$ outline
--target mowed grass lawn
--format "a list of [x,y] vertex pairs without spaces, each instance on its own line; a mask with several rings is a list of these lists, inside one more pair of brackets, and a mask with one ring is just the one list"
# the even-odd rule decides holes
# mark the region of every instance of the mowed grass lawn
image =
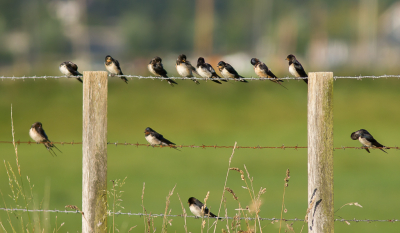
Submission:
[[[284,81],[287,90],[269,81],[254,81],[247,84],[232,82],[221,85],[203,81],[199,86],[190,81],[178,81],[179,85],[172,88],[165,81],[153,80],[133,80],[127,85],[117,78],[109,80],[108,119],[108,141],[115,142],[145,143],[144,128],[151,127],[178,145],[232,145],[236,142],[243,146],[307,146],[307,87],[303,81]],[[192,196],[202,200],[210,190],[207,205],[214,214],[218,211],[232,149],[196,149],[184,148],[179,151],[167,148],[160,148],[108,145],[108,189],[112,187],[111,180],[127,178],[122,188],[122,212],[142,213],[142,189],[145,182],[144,205],[148,213],[164,213],[166,197],[171,189],[176,185],[170,204],[171,214],[183,214],[177,192],[190,216],[187,199]],[[10,111],[12,105],[16,140],[29,141],[28,129],[35,122],[40,120],[51,141],[80,142],[82,133],[82,85],[74,79],[49,80],[1,81],[0,86],[0,141],[12,141]],[[336,218],[356,219],[385,219],[400,218],[399,206],[400,182],[400,151],[389,149],[388,154],[372,149],[370,154],[363,150],[346,149],[334,151],[334,166],[335,210],[347,203],[357,202],[364,207],[346,206],[334,214]],[[399,146],[400,82],[397,78],[374,80],[338,80],[334,82],[334,146],[360,146],[359,142],[351,140],[350,133],[362,128],[367,129],[378,141],[387,146]],[[234,154],[231,166],[244,169],[244,164],[254,179],[254,189],[256,193],[262,188],[266,188],[260,213],[261,217],[280,218],[285,172],[289,168],[291,172],[289,186],[286,190],[284,218],[304,218],[307,207],[307,149],[239,149]],[[75,205],[81,208],[82,167],[81,162],[82,151],[80,145],[57,145],[63,151],[53,158],[42,145],[21,144],[17,149],[25,190],[29,194],[30,190],[26,179],[28,175],[33,186],[33,199],[29,201],[39,208],[64,210],[65,205]],[[46,228],[52,231],[63,222],[60,232],[80,232],[82,219],[79,214],[49,213],[40,217],[51,224]],[[345,223],[337,222],[334,229],[338,232],[398,232],[399,223]],[[242,206],[250,205],[251,199],[238,172],[230,171],[227,184],[236,194]],[[144,232],[144,218],[136,216],[116,216],[116,223],[121,233],[137,225],[131,232]],[[3,202],[9,207],[16,207],[6,171],[4,164],[0,168],[0,186]],[[8,232],[12,232],[8,219],[10,219],[17,232],[21,231],[20,215],[10,214],[0,210],[0,220]],[[1,158],[17,172],[15,153],[11,144],[0,144]],[[184,232],[183,219],[175,218],[167,229],[171,232]],[[229,215],[233,216],[238,205],[228,192],[225,198]],[[188,231],[200,232],[200,219],[187,218]],[[280,224],[262,221],[263,232],[277,232]],[[297,222],[293,225],[295,232],[300,232],[303,222]],[[156,218],[154,223],[160,233],[162,218]],[[23,214],[23,224],[29,225],[28,215]],[[224,222],[218,224],[216,233],[226,226]],[[19,197],[18,204],[24,209],[24,201]],[[242,229],[247,229],[243,221]]]

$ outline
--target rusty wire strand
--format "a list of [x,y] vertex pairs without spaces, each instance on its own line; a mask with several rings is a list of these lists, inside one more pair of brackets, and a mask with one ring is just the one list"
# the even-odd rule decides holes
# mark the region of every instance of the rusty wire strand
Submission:
[[[137,79],[162,79],[185,80],[214,80],[212,79],[201,78],[195,77],[167,77],[169,78],[161,77],[148,76],[132,75],[117,75],[109,77],[126,77],[132,79],[136,78]],[[22,79],[22,80],[27,79],[52,79],[69,78],[73,78],[84,77],[82,76],[30,76],[14,77],[0,76],[1,80],[9,79],[13,80]],[[363,76],[333,76],[334,80],[341,79],[354,79],[358,80],[365,79],[378,79],[385,78],[383,79],[392,78],[396,78],[400,79],[400,75],[391,75],[369,76]],[[275,80],[272,78],[265,78],[252,77],[248,78],[242,78],[250,81],[254,81]],[[307,79],[307,77],[283,77],[278,79],[287,80],[298,80]],[[239,81],[232,78],[223,78],[226,80]]]
[[[4,208],[0,208],[0,210],[14,212],[12,211],[21,212],[39,212],[62,213],[67,213],[84,215],[85,214],[78,210],[70,210],[72,211],[65,210],[61,210],[53,209],[55,210],[32,209],[22,209]],[[400,222],[400,220],[395,218],[391,219],[355,219],[357,218],[349,219],[345,219],[341,218],[339,219],[334,219],[334,221],[343,222],[388,222],[392,223],[396,222]],[[169,217],[184,217],[184,215],[175,215],[153,214],[138,213],[124,212],[111,212],[110,209],[107,213],[110,215],[114,214],[116,215],[141,216],[162,217],[166,216]],[[266,221],[281,221],[279,220],[286,221],[299,221],[303,222],[304,219],[295,218],[291,219],[267,218],[258,218],[259,220]],[[241,217],[240,220],[256,220],[256,218],[251,218]],[[219,219],[237,219],[237,217],[219,217]],[[185,217],[194,218],[198,218],[195,216],[187,216]]]
[[[152,146],[149,144],[131,143],[107,142],[108,145],[112,145],[119,146],[117,145],[130,146],[135,146],[137,147],[142,146],[146,147],[165,148],[200,148],[204,149],[209,148],[220,149],[222,148],[231,149],[235,146],[229,146],[207,145],[169,145],[171,146],[158,145]],[[236,146],[237,149],[284,149],[282,150],[289,149],[307,149],[307,146],[284,146],[286,145],[278,146],[262,146],[256,145],[258,146]],[[53,144],[68,145],[81,145],[83,142],[77,142],[71,141],[73,142],[52,142]],[[348,147],[342,146],[340,147],[334,147],[333,150],[348,149],[365,149],[365,147]],[[45,142],[38,143],[30,141],[15,141],[16,145],[23,144],[42,144]],[[369,147],[369,149],[393,149],[400,150],[400,147],[396,146],[391,147]],[[4,144],[13,143],[12,141],[0,141],[0,144]]]

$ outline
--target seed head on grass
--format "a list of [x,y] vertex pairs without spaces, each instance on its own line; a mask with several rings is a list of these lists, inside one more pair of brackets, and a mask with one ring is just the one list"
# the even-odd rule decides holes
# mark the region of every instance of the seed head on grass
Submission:
[[233,190],[228,187],[226,187],[225,190],[232,194],[234,199],[237,200],[238,200],[238,199],[234,192],[233,191]]
[[235,168],[230,168],[230,170],[234,170],[239,172],[241,175],[241,179],[244,180],[245,180],[244,173],[243,171],[238,168],[234,167]]

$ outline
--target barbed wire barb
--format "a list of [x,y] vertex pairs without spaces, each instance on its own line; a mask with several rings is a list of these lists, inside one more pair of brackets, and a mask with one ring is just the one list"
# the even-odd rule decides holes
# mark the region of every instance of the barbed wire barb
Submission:
[[[132,75],[118,75],[110,76],[108,77],[114,77],[119,78],[123,77],[130,78],[132,81],[134,78],[141,79],[153,79],[151,80],[159,79],[164,80],[168,79],[179,80],[216,80],[211,78],[187,77],[167,77],[169,78],[163,77],[148,76]],[[46,79],[44,80],[52,79],[56,79],[65,78],[69,79],[74,78],[83,78],[83,76],[49,76],[45,75],[43,76],[39,76],[33,75],[35,76],[24,76],[20,77],[12,76],[13,77],[1,76],[0,79],[2,80],[9,79],[14,80],[21,79],[23,80],[28,79],[32,79],[36,82],[36,79]],[[388,75],[384,75],[376,76],[360,76],[362,75],[356,76],[335,76],[332,78],[336,81],[338,79],[354,79],[358,80],[367,79],[374,79],[372,80],[383,78],[387,79],[390,78],[395,78],[400,79],[400,75]],[[272,78],[259,78],[251,76],[250,78],[242,78],[250,81],[256,81],[275,80]],[[287,80],[296,80],[298,81],[309,78],[307,77],[291,77],[285,76],[278,79]],[[225,80],[234,81],[239,81],[233,78],[224,78]]]
[[[59,210],[55,209],[53,210],[35,209],[1,208],[0,209],[7,212],[41,212],[58,213],[62,213],[69,214],[67,213],[78,214],[83,215],[84,213],[78,210]],[[216,219],[220,219],[227,220],[225,219],[233,220],[231,219],[250,220],[273,221],[279,221],[294,222],[299,221],[303,223],[304,219],[293,218],[291,219],[281,218],[283,219],[275,218],[260,218],[262,217],[257,218],[243,217],[239,218],[235,217],[216,217]],[[140,216],[162,217],[166,216],[167,217],[178,217],[182,218],[185,216],[181,214],[175,215],[167,214],[169,215],[159,214],[149,214],[141,213],[123,212],[120,211],[116,212],[111,212],[111,209],[106,212],[110,215],[114,214],[117,215]],[[391,219],[358,219],[354,218],[352,219],[348,219],[338,218],[333,221],[344,222],[346,221],[351,222],[391,222],[389,223],[399,222],[400,220],[395,218]],[[196,216],[186,215],[187,218],[197,218]]]
[[[218,146],[217,144],[213,145],[206,145],[202,144],[197,146],[193,144],[189,145],[152,145],[145,143],[142,144],[137,142],[135,143],[120,142],[116,141],[117,142],[107,142],[108,145],[112,145],[119,146],[117,145],[132,146],[136,146],[137,148],[140,146],[158,148],[176,148],[174,147],[183,148],[198,148],[205,149],[209,148],[220,149],[232,149],[234,146]],[[285,146],[283,143],[282,146],[259,146],[261,145],[253,146],[236,146],[237,149],[282,149],[284,150],[289,149],[293,149],[297,151],[299,149],[308,149],[308,146]],[[333,150],[347,149],[351,149],[364,150],[366,147],[343,146],[338,147],[334,147]],[[367,147],[372,150],[379,149],[385,149],[400,150],[400,147],[396,146],[387,146],[383,147]],[[72,141],[68,142],[61,141],[63,142],[52,142],[53,144],[68,145],[74,145],[76,144],[81,146],[82,142],[76,142]],[[15,143],[19,145],[22,144],[29,144],[27,145],[36,144],[42,144],[46,142],[40,142],[38,143],[30,141],[21,141],[19,140]],[[0,144],[12,144],[12,141],[0,141]]]

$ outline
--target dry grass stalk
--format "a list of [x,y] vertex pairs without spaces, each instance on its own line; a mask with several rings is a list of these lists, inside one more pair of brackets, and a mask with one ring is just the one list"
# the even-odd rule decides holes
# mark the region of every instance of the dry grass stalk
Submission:
[[290,171],[291,170],[287,169],[285,178],[284,179],[285,183],[284,184],[283,197],[282,201],[281,216],[279,231],[279,233],[281,232],[281,228],[283,219],[283,212],[287,213],[287,209],[285,207],[284,209],[285,191],[287,186],[288,188],[288,184],[290,177]]
[[164,233],[162,232],[167,232],[168,218],[167,219],[168,210],[170,202],[170,198],[173,194],[174,190],[176,186],[176,184],[171,191],[169,193],[166,198],[166,206],[164,214],[163,222],[162,227],[162,231],[160,232]]
[[244,180],[245,180],[244,173],[243,171],[238,168],[234,167],[235,168],[230,168],[230,170],[234,170],[239,172],[241,175],[241,179]]
[[357,202],[350,202],[352,203],[347,203],[343,205],[337,210],[336,209],[335,213],[341,209],[345,206],[349,205],[350,206],[354,205],[355,206],[359,206],[357,207],[363,208],[363,206],[362,206]]
[[234,192],[233,191],[233,190],[228,187],[226,187],[225,190],[232,194],[232,195],[234,199],[234,200],[238,200],[238,199]]
[[[225,181],[222,195],[220,204],[218,212],[218,217],[220,214],[222,203],[224,199],[225,190],[227,183],[227,181],[230,169],[231,162],[235,151],[236,150],[237,142],[235,142],[232,152],[231,156],[230,156],[228,164],[228,168],[226,177]],[[215,233],[216,231],[217,226],[218,222],[217,218],[216,220],[214,230],[213,232]]]
[[184,228],[186,233],[188,233],[187,227],[187,223],[186,219],[187,215],[186,210],[184,207],[180,197],[178,193],[177,194],[177,195],[179,199],[182,209],[182,215],[184,218]]
[[304,224],[307,223],[308,223],[308,216],[314,205],[316,201],[316,195],[314,195],[307,209],[305,217],[302,228],[301,229],[300,233],[301,233],[304,227]]

